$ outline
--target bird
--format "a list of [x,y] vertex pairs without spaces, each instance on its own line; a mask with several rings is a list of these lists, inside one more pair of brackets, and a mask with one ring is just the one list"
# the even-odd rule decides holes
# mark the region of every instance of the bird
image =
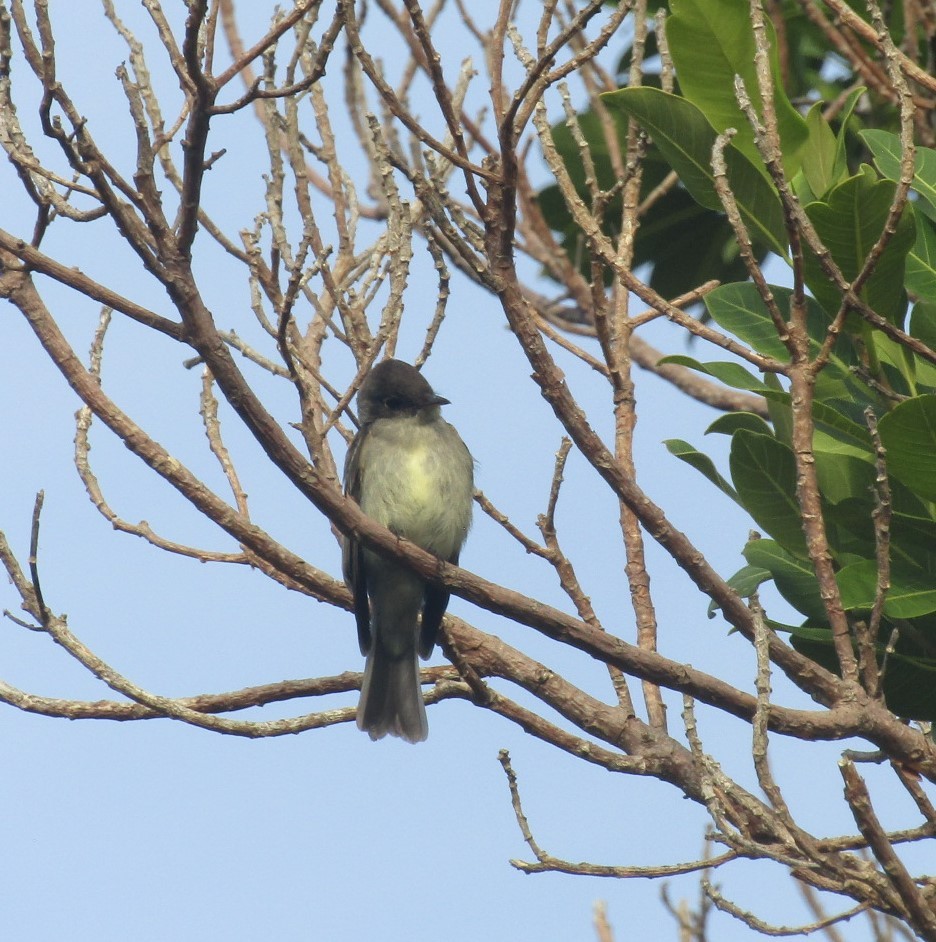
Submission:
[[[349,446],[344,469],[344,493],[357,502],[366,515],[449,563],[457,564],[471,524],[474,488],[474,460],[455,428],[442,418],[440,407],[448,404],[412,364],[389,358],[371,367],[357,394],[359,430]],[[389,734],[415,744],[428,738],[428,724],[419,675],[418,656],[430,657],[451,594],[443,587],[429,583],[399,562],[364,547],[352,533],[343,537],[342,566],[345,581],[352,593],[359,644],[366,661],[356,724],[375,741]]]

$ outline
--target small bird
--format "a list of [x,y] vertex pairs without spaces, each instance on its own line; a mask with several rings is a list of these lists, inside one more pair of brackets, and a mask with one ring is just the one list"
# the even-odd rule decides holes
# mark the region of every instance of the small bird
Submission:
[[[448,403],[411,364],[389,358],[371,368],[357,395],[360,428],[347,453],[344,472],[344,492],[358,503],[366,515],[446,561],[456,564],[471,524],[475,463],[455,428],[443,419],[439,407]],[[364,548],[352,535],[343,541],[343,576],[353,595],[359,643],[367,662],[357,714],[357,726],[375,740],[389,734],[414,743],[428,738],[428,723],[420,685],[417,655],[430,657],[449,598],[447,589],[427,583],[398,562]]]

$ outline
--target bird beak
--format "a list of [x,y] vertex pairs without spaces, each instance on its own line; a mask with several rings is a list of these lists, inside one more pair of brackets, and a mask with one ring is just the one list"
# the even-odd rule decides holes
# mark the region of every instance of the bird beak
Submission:
[[441,405],[450,404],[450,401],[440,396],[435,396],[429,401],[433,405]]

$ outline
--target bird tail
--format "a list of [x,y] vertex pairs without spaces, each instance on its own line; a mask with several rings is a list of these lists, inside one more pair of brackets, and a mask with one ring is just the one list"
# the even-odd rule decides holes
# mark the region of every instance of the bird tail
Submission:
[[357,711],[357,726],[375,741],[389,734],[413,743],[424,741],[428,735],[428,722],[420,684],[418,662],[415,650],[394,656],[385,651],[378,638],[374,638],[368,653],[360,700]]

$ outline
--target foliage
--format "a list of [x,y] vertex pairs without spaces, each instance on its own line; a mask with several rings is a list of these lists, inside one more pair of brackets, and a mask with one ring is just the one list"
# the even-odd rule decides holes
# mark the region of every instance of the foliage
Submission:
[[[767,286],[779,310],[787,315],[800,305],[809,338],[809,357],[823,357],[812,405],[816,470],[838,588],[851,623],[865,628],[855,639],[873,647],[888,706],[904,717],[936,721],[936,468],[936,364],[849,314],[831,349],[823,351],[831,325],[842,318],[842,296],[816,256],[806,252],[801,275],[812,295],[794,300],[792,289]],[[645,194],[673,170],[681,184],[655,206],[637,234],[635,262],[654,261],[650,284],[677,295],[707,277],[726,281],[703,299],[707,318],[757,352],[787,366],[793,362],[762,294],[752,282],[735,280],[741,259],[724,257],[735,237],[717,191],[711,155],[719,133],[738,129],[725,148],[727,181],[752,242],[792,264],[782,200],[733,87],[740,78],[761,118],[753,25],[745,5],[724,0],[674,0],[665,29],[680,94],[643,85],[605,94],[602,99],[615,118],[620,147],[625,149],[629,116],[650,136]],[[804,49],[821,50],[809,69],[790,67],[790,76],[812,74],[814,84],[795,87],[795,91],[844,96],[836,131],[823,114],[824,100],[814,100],[803,118],[785,91],[773,27],[766,21],[775,118],[784,172],[817,235],[846,280],[853,284],[888,225],[893,226],[858,296],[896,328],[905,326],[908,297],[914,300],[908,335],[928,345],[936,332],[933,304],[936,299],[936,149],[916,148],[911,200],[896,221],[890,218],[901,171],[902,146],[898,134],[880,127],[881,113],[856,113],[866,91],[817,81],[834,54],[793,4],[784,8],[785,37],[803,65]],[[707,431],[730,435],[730,484],[704,455],[685,442],[669,441],[668,447],[743,507],[770,539],[754,538],[744,550],[748,565],[729,581],[750,597],[767,580],[805,620],[789,630],[795,647],[835,671],[839,666],[803,532],[791,433],[791,394],[778,383],[767,383],[736,362],[702,362],[678,354],[662,361],[692,368],[730,386],[764,396],[772,425],[751,413],[717,419]],[[609,175],[601,128],[590,111],[578,121],[604,187]],[[585,195],[575,142],[565,123],[553,127],[553,138],[580,195]],[[577,227],[555,209],[546,218],[571,241]],[[881,553],[893,557],[888,576],[878,572]],[[548,206],[557,198],[553,186],[539,197]],[[613,219],[621,207],[610,204],[604,218]]]

